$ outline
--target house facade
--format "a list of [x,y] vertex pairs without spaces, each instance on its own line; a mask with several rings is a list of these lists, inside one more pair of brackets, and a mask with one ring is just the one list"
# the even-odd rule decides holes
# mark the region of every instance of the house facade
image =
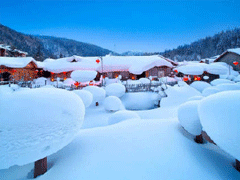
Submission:
[[[237,49],[229,49],[222,54],[216,59],[215,60],[214,62],[224,62],[232,66],[233,68],[233,70],[238,71],[240,71],[240,48],[235,48]],[[238,62],[238,65],[234,65],[234,62]]]
[[30,57],[23,58],[19,57],[16,58],[12,57],[0,57],[0,80],[3,81],[13,81],[11,80],[18,81],[30,81],[38,77],[39,77],[39,70],[36,63],[34,59]]

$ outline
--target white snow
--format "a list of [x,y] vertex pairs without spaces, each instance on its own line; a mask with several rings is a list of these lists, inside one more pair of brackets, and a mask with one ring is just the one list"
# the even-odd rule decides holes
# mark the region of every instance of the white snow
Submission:
[[185,86],[179,86],[181,87],[176,86],[172,87],[167,87],[169,88],[165,90],[165,92],[167,95],[167,97],[161,99],[161,107],[172,106],[176,106],[181,104],[185,102],[191,97],[196,96],[200,96],[201,94],[200,92],[193,88],[187,85],[183,85]]
[[226,79],[216,79],[212,81],[209,83],[213,86],[215,86],[221,84],[230,83],[228,84],[233,84],[234,82],[230,80]]
[[239,56],[240,54],[240,48],[236,48],[232,49],[229,49],[226,51],[231,52],[238,54]]
[[202,125],[201,125],[198,113],[198,105],[200,101],[198,100],[193,100],[195,101],[191,101],[181,104],[178,110],[178,119],[183,128],[189,132],[190,133],[196,136],[196,135],[200,135],[202,130]]
[[240,82],[240,75],[239,75],[233,79],[235,82]]
[[76,70],[71,73],[71,77],[74,81],[81,82],[87,82],[92,80],[96,77],[97,73],[96,71],[86,70]]
[[125,95],[121,98],[122,102],[126,109],[131,110],[145,110],[154,108],[157,101],[161,99],[159,95],[155,93],[149,92],[136,92],[132,93],[125,93]]
[[179,70],[177,71],[180,72],[184,74],[193,75],[202,75],[204,71],[204,68],[201,66],[197,64],[195,65],[186,65],[180,66],[175,69]]
[[105,87],[106,95],[109,96],[113,96],[122,97],[125,93],[126,89],[125,86],[119,83],[113,83],[111,84],[110,84]]
[[202,94],[203,96],[207,96],[220,92],[220,90],[215,86],[211,87],[209,87],[203,90]]
[[240,125],[239,121],[240,117],[240,113],[239,109],[240,105],[240,91],[230,91],[226,92],[221,92],[203,99],[199,105],[199,112],[200,120],[202,124],[204,129],[217,145],[224,150],[232,155],[237,159],[240,159],[240,155],[239,151],[240,147],[240,136],[238,135],[240,130]]
[[189,62],[178,67],[174,69],[177,69],[179,73],[180,72],[184,74],[191,75],[202,75],[204,71],[208,72],[208,73],[220,75],[220,74],[224,74],[228,73],[228,68],[223,65],[219,63],[213,63],[209,64],[201,63],[195,63]]
[[33,83],[36,85],[42,86],[50,84],[50,82],[47,78],[43,77],[39,77],[39,78],[33,80]]
[[82,100],[86,108],[90,106],[93,100],[93,96],[91,92],[84,90],[74,90],[73,92],[77,94]]
[[67,79],[63,81],[63,85],[69,86],[73,85],[75,85],[73,84],[77,82],[73,80],[74,79],[68,78]]
[[5,93],[5,96],[0,96],[1,100],[0,107],[0,133],[1,137],[0,146],[0,169],[4,169],[14,165],[22,165],[30,163],[54,153],[61,149],[69,143],[70,143],[80,128],[84,118],[85,109],[81,99],[73,93],[65,90],[53,89],[46,88],[48,89],[34,89],[26,91],[19,91],[9,94]]
[[100,88],[96,86],[88,86],[82,89],[88,91],[91,93],[92,93],[93,97],[92,105],[93,104],[97,103],[96,102],[100,103],[101,102],[105,99],[106,93],[106,91],[102,88]]
[[149,84],[150,83],[150,79],[146,78],[140,78],[139,81],[144,84]]
[[202,92],[205,88],[210,87],[212,86],[208,83],[203,81],[195,81],[189,85],[194,88],[200,92]]
[[240,85],[238,84],[234,84],[236,83],[232,84],[227,83],[225,84],[220,84],[216,86],[215,87],[219,89],[221,91],[225,91],[236,90],[240,90]]
[[105,98],[104,103],[105,110],[110,111],[117,111],[121,109],[122,107],[123,106],[121,101],[118,97],[114,96],[107,96],[109,97]]
[[189,98],[188,97],[188,101],[196,100],[200,100],[204,98],[204,96],[193,96]]
[[108,124],[110,125],[118,123],[126,120],[133,119],[141,119],[139,115],[135,112],[126,110],[122,110],[117,112],[116,112],[109,117],[108,120]]

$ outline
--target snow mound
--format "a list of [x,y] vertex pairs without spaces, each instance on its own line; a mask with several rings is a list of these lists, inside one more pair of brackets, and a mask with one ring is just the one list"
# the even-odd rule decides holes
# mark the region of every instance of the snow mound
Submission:
[[233,79],[235,82],[240,82],[240,75],[239,75]]
[[108,96],[113,96],[122,97],[124,95],[126,90],[125,86],[119,83],[113,83],[108,85],[107,85],[105,89],[107,97]]
[[88,86],[84,88],[84,90],[89,91],[91,94],[92,92],[93,98],[93,100],[92,104],[98,102],[98,103],[104,100],[106,95],[106,91],[102,88],[100,88],[96,86]]
[[165,92],[167,95],[167,97],[162,99],[161,102],[161,107],[174,106],[180,105],[181,104],[185,102],[191,97],[196,96],[201,96],[201,93],[195,89],[187,85],[179,87],[177,86],[171,87],[167,87],[169,88],[165,90]]
[[202,130],[202,125],[201,125],[198,113],[198,105],[200,101],[196,100],[194,101],[190,101],[180,105],[179,109],[178,110],[178,119],[183,128],[189,132],[190,133],[196,136],[196,135],[200,135]]
[[206,71],[211,74],[215,74],[220,75],[226,74],[228,72],[228,68],[220,64],[214,63],[212,63],[205,66],[205,71]]
[[230,83],[228,84],[233,84],[234,82],[230,80],[226,79],[216,79],[212,81],[209,83],[213,86],[215,86],[221,84]]
[[190,86],[201,92],[206,88],[208,87],[212,87],[211,86],[209,83],[202,81],[196,81],[192,83],[191,82]]
[[156,94],[158,93],[146,92],[136,92],[132,93],[125,93],[125,95],[121,98],[122,102],[126,109],[131,110],[143,110],[152,109],[154,108],[157,101],[161,99],[160,95]]
[[199,64],[195,64],[197,65],[185,65],[177,67],[178,72],[180,72],[184,74],[191,75],[202,75],[204,71],[204,68]]
[[150,82],[151,81],[147,78],[140,78],[139,81],[144,84],[149,84]]
[[65,79],[67,80],[64,80],[63,84],[69,86],[74,85],[75,81],[73,79],[69,78]]
[[35,85],[38,85],[43,86],[51,83],[49,81],[48,79],[44,77],[39,77],[41,78],[34,79],[33,81]]
[[122,121],[124,121],[130,119],[141,119],[139,115],[136,112],[124,110],[120,110],[122,111],[119,111],[111,115],[108,119],[108,124],[110,125],[118,123]]
[[206,97],[207,96],[220,92],[220,90],[215,86],[213,87],[209,87],[203,90],[202,95]]
[[236,90],[240,90],[240,85],[238,84],[232,84],[226,83],[228,84],[220,84],[215,87],[217,88],[221,91],[225,91]]
[[52,85],[48,85],[40,87],[41,88],[56,88]]
[[66,90],[54,89],[39,89],[41,88],[24,91],[17,91],[1,98],[0,109],[0,130],[1,137],[0,146],[0,161],[5,163],[0,163],[0,169],[4,169],[14,165],[22,165],[30,163],[54,153],[61,149],[72,141],[74,137],[79,131],[83,122],[85,111],[85,109],[81,99],[75,94]]
[[86,70],[76,70],[71,73],[71,78],[76,81],[81,82],[87,82],[92,80],[96,77],[97,73],[96,71]]
[[122,107],[122,103],[120,99],[118,97],[114,96],[110,96],[106,98],[105,98],[104,102],[104,106],[105,110],[110,111],[117,111],[121,109]]
[[188,84],[186,82],[182,81],[178,81],[178,86],[188,86]]
[[200,100],[204,98],[204,96],[194,96],[189,98],[188,97],[188,101],[196,100]]
[[199,111],[200,120],[202,124],[204,129],[217,145],[224,150],[232,155],[237,159],[240,159],[240,155],[239,151],[240,147],[240,135],[239,137],[240,125],[239,121],[240,117],[240,111],[236,108],[240,107],[240,91],[230,91],[226,92],[221,92],[203,99],[199,105],[198,111]]
[[84,90],[74,90],[73,92],[77,94],[82,100],[86,108],[90,106],[93,100],[93,96],[91,92]]

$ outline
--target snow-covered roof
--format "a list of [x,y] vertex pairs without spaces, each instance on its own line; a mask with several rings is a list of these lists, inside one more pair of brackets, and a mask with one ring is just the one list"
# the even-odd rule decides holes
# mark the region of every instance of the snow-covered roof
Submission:
[[[164,66],[173,67],[173,65],[169,62],[163,58],[156,55],[152,56],[112,56],[108,55],[103,57],[102,58],[102,59],[98,57],[86,57],[74,56],[65,58],[61,58],[54,61],[52,60],[45,61],[39,64],[45,70],[50,71],[56,73],[71,71],[78,70],[95,70],[101,72],[102,72],[102,68],[101,63],[96,63],[96,59],[103,60],[103,72],[124,71],[128,71],[134,74],[139,74],[156,66]],[[75,58],[76,62],[72,62]]]
[[240,48],[236,48],[234,49],[228,49],[227,52],[232,52],[237,54],[240,55]]
[[2,44],[0,44],[0,48],[2,49],[11,50],[10,46]]
[[27,55],[29,53],[16,49],[14,49],[13,52],[17,52],[22,54],[26,54]]
[[0,57],[0,66],[2,65],[7,67],[14,68],[22,68],[26,67],[29,63],[33,61],[36,65],[37,64],[35,60],[31,57]]
[[180,72],[184,74],[191,75],[202,75],[204,71],[205,71],[212,74],[216,74],[220,75],[227,74],[228,70],[228,68],[223,65],[219,63],[213,63],[209,64],[201,63],[187,63],[187,64],[180,66],[177,67],[178,72]]

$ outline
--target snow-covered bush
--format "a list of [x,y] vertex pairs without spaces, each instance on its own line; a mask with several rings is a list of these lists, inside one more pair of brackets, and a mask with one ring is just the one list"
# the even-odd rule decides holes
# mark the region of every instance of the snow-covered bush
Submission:
[[121,98],[122,102],[126,109],[131,110],[143,110],[152,109],[154,108],[157,101],[161,99],[160,95],[156,93],[148,92],[136,92],[134,93],[125,93],[125,95]]
[[117,111],[121,109],[122,107],[123,106],[121,101],[118,97],[114,96],[107,96],[109,97],[105,98],[104,102],[104,106],[105,110],[110,111]]
[[203,90],[202,95],[206,97],[207,96],[220,92],[220,90],[215,86],[213,87],[209,87]]
[[125,94],[126,89],[125,86],[119,83],[114,83],[110,84],[105,87],[106,95],[109,96],[116,96],[120,98],[121,97]]
[[81,99],[75,94],[66,90],[54,89],[40,89],[33,89],[26,91],[17,91],[8,95],[0,96],[0,118],[0,132],[1,136],[0,147],[0,161],[5,163],[0,163],[0,169],[8,168],[14,165],[24,165],[43,158],[58,151],[71,142],[80,129],[83,122],[85,112],[85,108]]
[[63,85],[69,86],[74,85],[75,81],[73,79],[69,78],[67,78],[67,79],[63,81]]
[[161,107],[172,106],[180,105],[181,104],[188,101],[189,98],[195,96],[201,96],[201,93],[195,89],[186,84],[186,85],[180,87],[176,86],[172,87],[167,87],[169,88],[165,90],[165,92],[167,95],[167,97],[162,99],[161,102]]
[[140,119],[140,117],[136,112],[124,110],[120,110],[122,111],[119,111],[111,115],[108,120],[108,124],[110,125],[118,123],[122,121],[124,121],[128,119]]
[[240,122],[239,124],[240,114],[239,108],[240,106],[240,91],[230,91],[226,92],[221,92],[211,96],[207,97],[200,102],[198,110],[201,123],[204,129],[214,142],[221,148],[233,156],[237,159],[240,159],[240,138],[239,134],[240,130]]
[[230,80],[226,79],[216,79],[212,81],[209,83],[213,86],[217,86],[215,85],[230,83],[228,84],[233,84],[234,82]]
[[34,79],[33,81],[35,85],[43,86],[46,85],[50,84],[50,82],[47,78],[43,77],[39,77],[41,78]]
[[238,82],[240,82],[240,75],[239,75],[233,79],[233,81]]
[[181,86],[179,87],[184,86],[188,86],[188,84],[186,82],[182,81],[178,81],[178,86]]
[[234,84],[236,83],[232,84],[226,83],[228,84],[220,84],[215,87],[217,88],[221,91],[225,91],[236,90],[240,90],[240,85],[238,84]]
[[194,88],[200,92],[202,92],[205,88],[210,87],[212,86],[208,83],[203,81],[196,81],[190,84],[190,86]]
[[147,78],[140,78],[139,81],[144,84],[149,84],[150,82],[151,81]]
[[97,107],[99,103],[100,102],[104,100],[106,95],[106,91],[102,88],[100,88],[96,86],[88,86],[84,88],[84,90],[89,91],[91,94],[92,92],[93,98],[93,103],[96,104]]
[[201,125],[198,113],[198,105],[200,101],[198,100],[193,100],[195,101],[191,101],[181,104],[178,110],[178,119],[183,128],[189,132],[190,133],[196,136],[201,134],[202,129],[202,125]]
[[85,106],[85,107],[89,107],[91,104],[93,100],[93,96],[91,92],[84,90],[74,90],[73,92],[77,94],[82,100]]
[[76,70],[71,73],[71,77],[74,81],[81,82],[87,82],[92,80],[96,77],[97,73],[96,71],[86,70]]

